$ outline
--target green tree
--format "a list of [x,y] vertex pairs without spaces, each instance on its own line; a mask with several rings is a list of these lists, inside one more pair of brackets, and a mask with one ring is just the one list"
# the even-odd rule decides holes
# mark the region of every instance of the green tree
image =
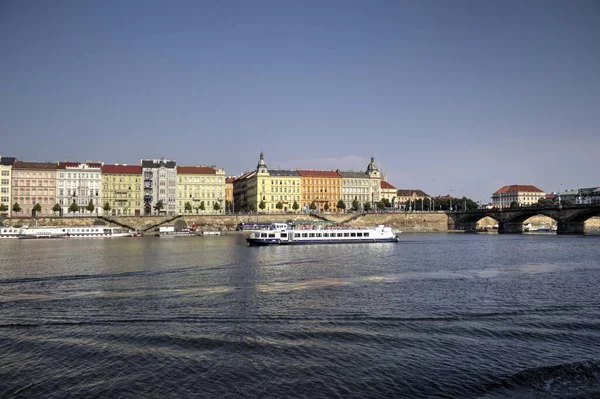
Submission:
[[256,212],[256,205],[254,203],[251,203],[248,205],[248,209],[253,212]]
[[190,202],[186,202],[184,206],[184,211],[187,212],[191,213],[193,208],[192,209],[192,204]]
[[390,208],[391,206],[390,200],[387,198],[382,198],[380,202],[380,207],[385,208]]
[[510,204],[510,208],[513,209],[518,208],[518,204],[517,201],[512,201]]
[[299,205],[296,200],[295,202],[294,200],[293,206],[292,204],[292,208],[295,212],[296,211],[299,209]]
[[158,212],[159,212],[164,208],[164,204],[162,200],[160,200],[155,204],[154,209]]
[[17,213],[21,212],[21,208],[18,203],[14,203],[12,209],[13,212]]
[[347,209],[346,208],[346,205],[344,201],[341,199],[340,199],[337,204],[337,208],[343,210]]
[[0,203],[0,212],[7,212],[8,210],[8,206],[2,203],[1,205]]
[[110,212],[112,208],[111,207],[108,201],[104,203],[103,210],[108,213],[109,212]]
[[309,206],[309,209],[313,211],[316,210],[317,206],[316,207],[316,202],[313,200]]
[[352,209],[354,211],[358,211],[360,207],[360,205],[356,197],[355,198],[352,202],[351,210]]
[[35,210],[36,215],[42,211],[42,207],[41,204],[38,203],[37,202],[33,208],[34,212]]
[[263,210],[266,208],[266,204],[264,200],[261,200],[260,204],[259,202],[259,207],[262,211]]
[[369,211],[373,208],[372,207],[370,202],[365,202],[363,206],[363,207],[365,211]]
[[203,201],[201,201],[198,208],[199,210],[204,211],[205,209],[205,202]]
[[93,212],[95,208],[94,203],[92,199],[91,198],[87,206],[86,207],[87,210],[91,213]]
[[276,208],[280,210],[283,209],[284,206],[282,202],[280,201],[276,204]]
[[53,207],[53,209],[52,207],[53,212],[57,213],[61,211],[61,207],[57,202]]
[[328,210],[330,209],[329,202],[326,202],[324,206],[324,210],[326,211],[330,211]]
[[74,199],[73,201],[69,207],[69,209],[68,207],[69,212],[74,213],[79,212],[80,207],[78,205],[75,201]]
[[218,202],[216,200],[213,205],[213,210],[218,211],[221,209],[221,208]]

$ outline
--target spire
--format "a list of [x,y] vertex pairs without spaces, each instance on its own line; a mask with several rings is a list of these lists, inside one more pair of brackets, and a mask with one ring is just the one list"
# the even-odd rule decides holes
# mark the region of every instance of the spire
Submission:
[[368,166],[367,169],[367,173],[369,173],[374,171],[378,171],[378,169],[374,161],[374,157],[371,157],[371,161]]
[[257,165],[257,171],[260,173],[267,173],[267,166],[264,160],[264,155],[262,151],[261,151],[260,155],[260,159]]

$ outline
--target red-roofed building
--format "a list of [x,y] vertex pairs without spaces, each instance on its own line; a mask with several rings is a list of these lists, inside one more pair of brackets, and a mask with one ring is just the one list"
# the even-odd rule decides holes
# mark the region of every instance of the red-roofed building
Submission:
[[301,178],[301,197],[302,207],[306,209],[310,208],[311,203],[315,203],[317,211],[329,211],[337,210],[338,201],[342,198],[342,175],[336,170],[331,171],[315,170],[297,170]]
[[107,215],[118,216],[140,216],[143,211],[142,168],[140,165],[114,164],[104,164],[102,168],[102,200],[101,205],[103,213]]
[[511,185],[503,186],[492,194],[492,206],[499,208],[509,208],[514,201],[520,206],[529,206],[537,204],[540,199],[546,197],[544,192],[538,188],[532,185]]
[[36,214],[42,216],[50,216],[54,215],[53,208],[56,203],[56,179],[57,163],[49,162],[28,162],[16,161],[13,166],[12,171],[12,204],[18,203],[21,209],[20,215],[31,215],[32,211],[36,204],[40,204],[41,210]]
[[57,169],[57,201],[61,208],[64,216],[73,213],[86,214],[98,214],[102,212],[101,208],[102,190],[101,170],[104,163],[96,162],[67,162],[58,162]]
[[380,183],[380,198],[383,203],[386,198],[390,205],[395,207],[397,202],[397,189],[392,185],[388,182],[383,179]]
[[226,183],[225,173],[224,169],[213,166],[177,166],[177,194],[176,209],[178,214],[207,214],[224,213],[226,204],[226,194],[225,189]]

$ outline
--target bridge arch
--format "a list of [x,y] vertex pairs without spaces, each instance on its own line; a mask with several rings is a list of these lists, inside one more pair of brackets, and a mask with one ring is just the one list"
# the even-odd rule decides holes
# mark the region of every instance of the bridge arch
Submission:
[[599,217],[600,215],[600,208],[589,208],[587,209],[583,209],[579,212],[572,216],[566,219],[567,222],[576,223],[584,223],[588,220],[593,217]]

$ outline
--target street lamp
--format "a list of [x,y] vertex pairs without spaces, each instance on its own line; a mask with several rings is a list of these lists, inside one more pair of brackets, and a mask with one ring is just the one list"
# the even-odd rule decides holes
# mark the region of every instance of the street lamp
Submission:
[[451,192],[452,194],[452,189],[450,189],[449,192],[450,193],[449,196],[450,197],[449,199],[450,203],[449,201],[450,205],[450,211],[452,211],[452,197]]

